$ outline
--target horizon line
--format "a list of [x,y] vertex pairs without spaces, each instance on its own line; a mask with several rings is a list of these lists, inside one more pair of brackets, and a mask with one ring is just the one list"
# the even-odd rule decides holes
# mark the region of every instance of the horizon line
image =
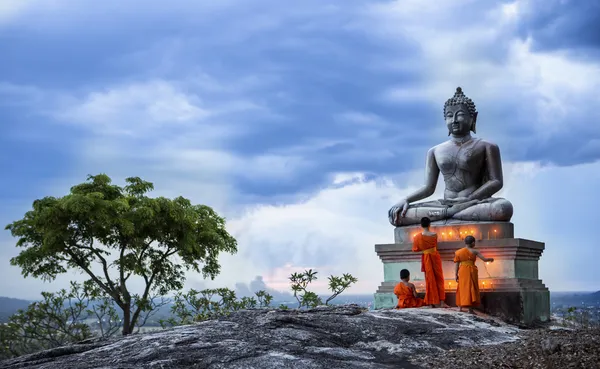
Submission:
[[[554,291],[550,290],[551,295],[553,293],[570,293],[574,294],[581,293],[593,293],[600,292],[600,290],[584,290],[576,291],[564,290],[560,290]],[[32,299],[23,297],[1,296],[0,297],[1,298],[5,298],[21,300],[28,301],[37,301],[37,299]],[[362,294],[348,294],[337,296],[335,299],[346,296],[368,296],[373,295],[376,293],[371,293],[369,294],[366,293]],[[327,296],[327,294],[322,295],[318,294],[320,296]],[[160,296],[163,297],[173,297],[171,296]]]

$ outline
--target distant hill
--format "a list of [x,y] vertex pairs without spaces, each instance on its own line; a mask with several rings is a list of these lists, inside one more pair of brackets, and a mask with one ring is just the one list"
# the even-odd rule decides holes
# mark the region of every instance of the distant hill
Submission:
[[588,305],[600,305],[600,291],[595,292],[563,292],[551,293],[550,299],[553,306],[556,307],[575,306],[579,306],[583,304]]
[[0,323],[6,322],[11,315],[15,313],[20,309],[26,309],[32,301],[6,297],[0,297]]

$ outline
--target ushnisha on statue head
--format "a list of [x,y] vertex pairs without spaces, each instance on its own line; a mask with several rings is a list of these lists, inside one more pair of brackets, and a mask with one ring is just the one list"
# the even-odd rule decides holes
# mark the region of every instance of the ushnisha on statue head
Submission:
[[478,113],[474,102],[464,94],[461,87],[457,87],[454,96],[449,99],[445,102],[443,111],[445,120],[448,127],[448,135],[454,134],[454,136],[461,137],[467,135],[471,131],[476,134],[476,124]]

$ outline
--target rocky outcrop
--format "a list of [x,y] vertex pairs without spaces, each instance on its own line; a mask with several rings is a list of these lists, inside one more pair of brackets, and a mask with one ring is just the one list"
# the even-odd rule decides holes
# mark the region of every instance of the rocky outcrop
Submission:
[[0,369],[26,368],[53,369],[79,368],[114,368],[208,368],[212,369],[271,368],[337,368],[415,368],[409,360],[417,354],[435,355],[447,350],[468,346],[511,342],[518,339],[518,329],[490,319],[457,312],[452,309],[420,309],[365,311],[357,305],[326,307],[309,310],[252,310],[240,311],[221,319],[150,333],[130,336],[109,341],[89,342],[0,362]]
[[506,368],[521,369],[563,369],[567,368],[600,369],[600,327],[565,328],[554,326],[537,329],[520,332],[521,340],[514,342],[492,346],[477,346],[465,347],[454,350],[449,350],[437,355],[419,355],[414,357],[414,361],[429,369],[462,369],[466,368],[489,369]]

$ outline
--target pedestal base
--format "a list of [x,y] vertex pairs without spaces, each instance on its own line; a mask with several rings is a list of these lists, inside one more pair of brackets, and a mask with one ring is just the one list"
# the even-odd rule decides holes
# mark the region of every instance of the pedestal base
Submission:
[[[464,237],[465,233],[478,235],[477,247],[484,256],[495,258],[494,262],[487,264],[478,259],[476,263],[479,271],[479,284],[481,295],[481,309],[488,314],[497,316],[508,322],[525,325],[531,325],[537,322],[547,322],[550,318],[550,310],[549,291],[538,277],[538,261],[544,249],[544,243],[512,237],[512,223],[486,223],[481,225],[470,223],[462,226],[468,227],[467,231],[459,229],[444,229],[447,237]],[[424,276],[421,270],[421,253],[412,252],[412,242],[376,245],[375,249],[384,266],[384,281],[374,295],[374,309],[394,308],[398,302],[392,288],[399,282],[399,273],[401,269],[409,269],[412,281],[420,292],[425,290]],[[443,272],[445,277],[446,303],[451,306],[455,306],[456,283],[454,279],[454,252],[465,246],[462,240],[443,241],[441,238],[438,243],[438,248],[442,261]],[[412,230],[396,228],[396,238],[405,240]],[[500,238],[486,237],[488,232],[494,234],[510,235],[511,237]],[[439,238],[444,236],[438,233]]]
[[[529,326],[539,323],[548,322],[550,319],[550,296],[549,291],[539,280],[537,284],[526,280],[512,280],[508,283],[520,285],[521,286],[511,289],[504,289],[481,291],[481,304],[478,308],[485,313],[499,318],[506,322],[514,324]],[[384,309],[395,308],[397,304],[397,298],[393,293],[394,282],[384,282],[374,295],[374,309]],[[456,307],[456,290],[448,290],[447,288],[445,303],[452,307]]]

